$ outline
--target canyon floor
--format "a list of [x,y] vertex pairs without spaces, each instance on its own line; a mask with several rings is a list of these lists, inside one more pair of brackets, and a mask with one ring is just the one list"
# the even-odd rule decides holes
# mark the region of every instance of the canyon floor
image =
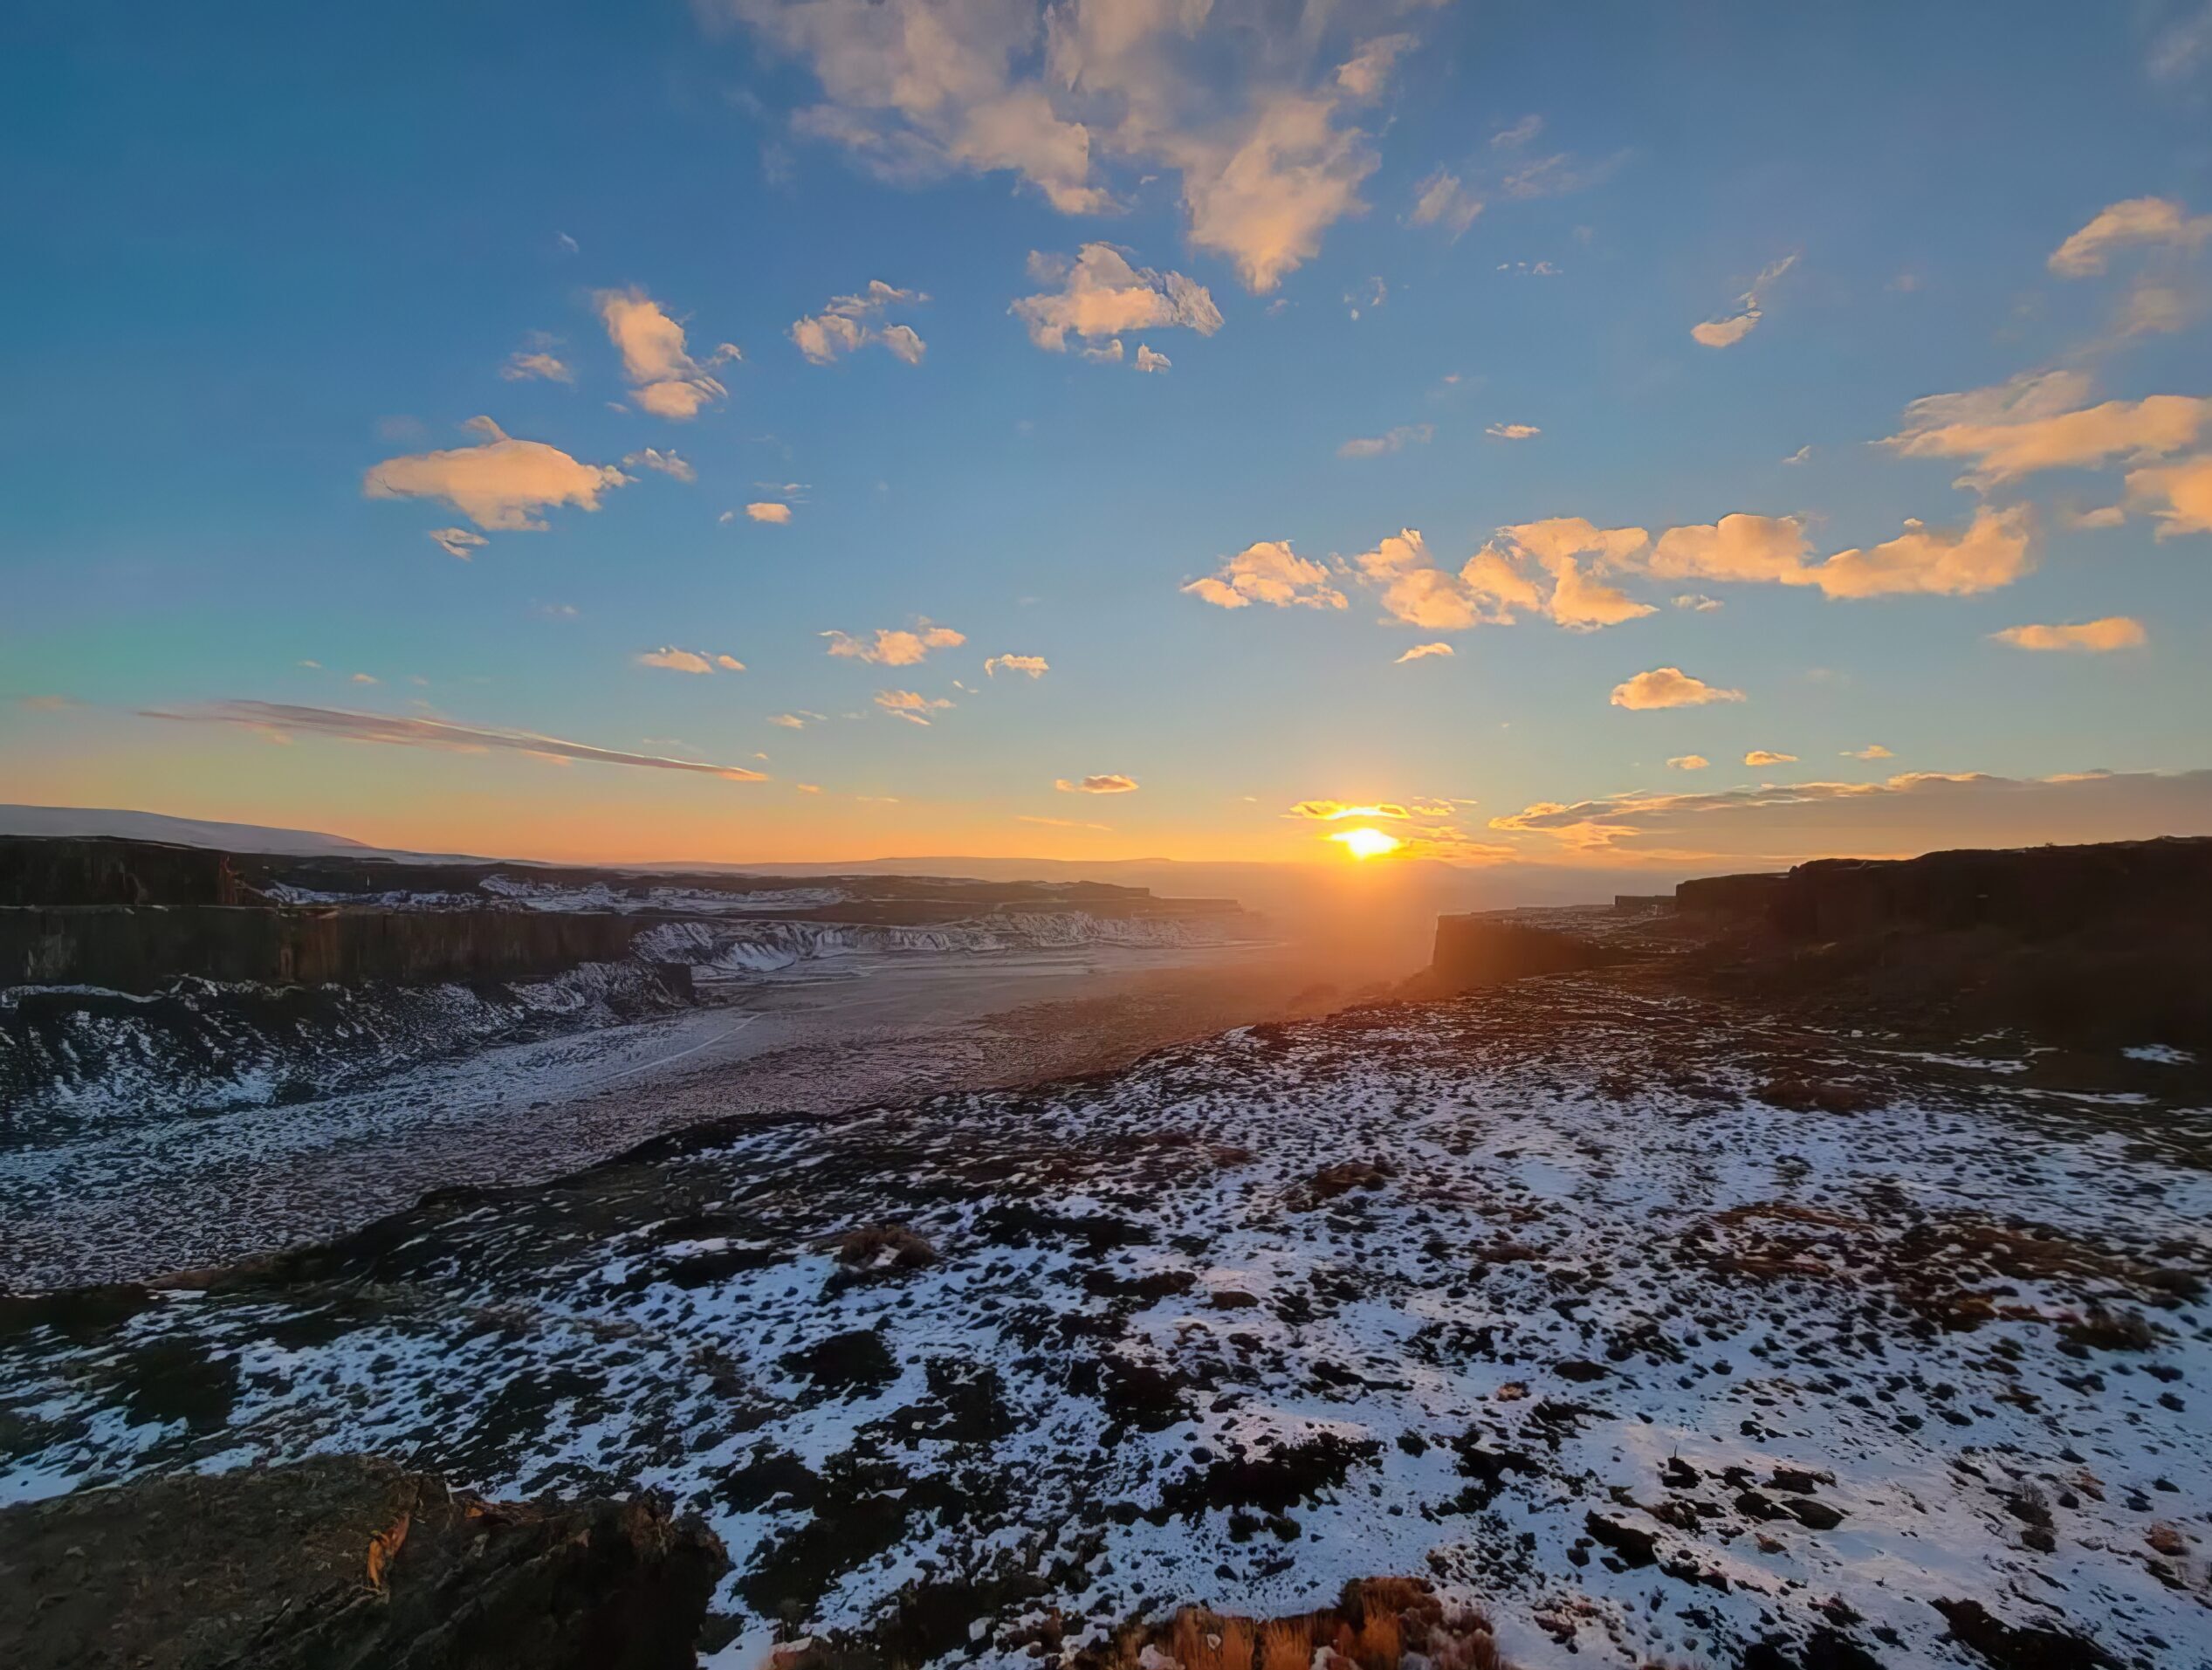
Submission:
[[369,1076],[340,1090],[217,1108],[133,1105],[131,1073],[114,1070],[85,1102],[101,1114],[0,1137],[0,1291],[147,1279],[340,1236],[442,1187],[541,1183],[699,1120],[746,1114],[831,1113],[894,1097],[1003,1086],[1122,1065],[1158,1046],[1255,1021],[1311,1012],[1336,1000],[1326,963],[1267,945],[1133,948],[1108,945],[844,958],[719,982],[705,1007],[512,1041]]
[[744,1107],[544,1186],[452,1190],[328,1247],[170,1288],[89,1289],[7,1302],[0,1317],[0,1502],[152,1475],[362,1452],[395,1457],[492,1496],[658,1490],[705,1518],[732,1555],[702,1642],[708,1665],[753,1670],[774,1639],[814,1634],[866,1663],[1036,1662],[1187,1603],[1266,1617],[1329,1602],[1347,1578],[1414,1574],[1489,1613],[1506,1656],[1521,1666],[2206,1666],[2212,1633],[2212,1117],[2200,1067],[2157,1044],[2086,1064],[1995,1036],[1940,1050],[1577,975],[1219,1033],[1089,1076],[828,1112]]

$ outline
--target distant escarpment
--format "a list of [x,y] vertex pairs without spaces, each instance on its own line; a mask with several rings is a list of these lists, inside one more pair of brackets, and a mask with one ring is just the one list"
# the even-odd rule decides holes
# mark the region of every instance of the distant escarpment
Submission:
[[1672,897],[1622,898],[1611,911],[1504,912],[1440,919],[1432,985],[1453,991],[1529,975],[1620,966],[1632,977],[1819,1013],[1840,1024],[1873,1023],[1910,1030],[2009,1027],[2062,1044],[2112,1047],[2160,1043],[2212,1052],[2212,839],[2190,837],[2064,847],[1935,852],[1908,860],[1821,859],[1776,873],[1728,875],[1683,882]]

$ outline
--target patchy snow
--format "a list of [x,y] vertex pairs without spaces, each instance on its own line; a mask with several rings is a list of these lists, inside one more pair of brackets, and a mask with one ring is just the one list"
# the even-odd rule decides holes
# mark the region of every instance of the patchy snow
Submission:
[[[928,1652],[1013,1663],[1020,1620],[1056,1606],[1074,1637],[1186,1601],[1266,1615],[1326,1602],[1350,1577],[1419,1572],[1491,1609],[1508,1651],[1528,1667],[1735,1661],[1754,1644],[1842,1637],[1885,1664],[1961,1663],[1934,1602],[1975,1600],[2004,1621],[2085,1632],[2125,1665],[2202,1665],[2212,1481],[2212,1319],[2198,1283],[2212,1264],[2212,1110],[2057,1103],[2009,1079],[1570,979],[1439,1006],[1368,1009],[1164,1051],[1122,1075],[826,1119],[763,1120],[691,1133],[549,1189],[433,1203],[319,1259],[188,1302],[18,1324],[0,1344],[0,1500],[140,1473],[361,1449],[402,1455],[490,1494],[662,1488],[708,1517],[738,1564],[717,1603],[751,1653],[776,1618],[820,1633],[879,1623],[905,1594],[953,1586],[959,1625]],[[887,1220],[910,1225],[941,1256],[918,1270],[845,1269],[835,1238]],[[1785,1112],[1758,1092],[1810,1061],[1857,1091],[1858,1112]]]
[[2129,1059],[2163,1065],[2185,1066],[2195,1064],[2197,1058],[2193,1052],[2175,1047],[2160,1044],[2153,1044],[2126,1048],[2121,1053]]

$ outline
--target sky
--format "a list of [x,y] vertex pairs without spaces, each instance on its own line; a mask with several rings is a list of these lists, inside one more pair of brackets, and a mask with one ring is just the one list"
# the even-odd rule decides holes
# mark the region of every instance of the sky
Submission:
[[1306,0],[725,0],[194,9],[90,1],[0,17],[0,801],[120,808],[334,831],[382,845],[570,860],[827,861],[931,855],[1351,862],[1364,829],[1450,864],[1664,867],[2212,829],[2212,7],[2190,2],[1795,7]]

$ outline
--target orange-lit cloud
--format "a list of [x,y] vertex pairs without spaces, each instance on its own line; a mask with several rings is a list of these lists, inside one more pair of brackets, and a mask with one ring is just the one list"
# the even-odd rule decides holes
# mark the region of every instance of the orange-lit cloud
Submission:
[[517,349],[501,368],[499,374],[503,380],[512,381],[543,380],[574,385],[574,373],[564,361],[541,348]]
[[398,717],[260,701],[229,701],[180,710],[144,710],[145,717],[186,722],[219,724],[284,735],[311,734],[355,741],[472,753],[497,749],[561,759],[706,774],[736,781],[766,781],[766,774],[745,768],[605,749],[535,733],[422,717]]
[[1763,315],[1764,298],[1767,291],[1794,265],[1797,258],[1794,253],[1762,270],[1739,299],[1739,311],[1733,315],[1693,326],[1691,333],[1695,341],[1710,348],[1726,348],[1742,340],[1757,326]]
[[1513,441],[1530,439],[1541,436],[1542,430],[1538,426],[1516,423],[1496,423],[1487,426],[1484,434],[1492,438]]
[[893,717],[920,725],[929,725],[927,713],[951,709],[955,704],[948,698],[929,698],[916,691],[898,690],[882,690],[872,698],[876,705]]
[[2212,533],[2212,452],[2181,460],[2171,465],[2133,471],[2126,477],[2130,499],[2145,505],[2158,525],[2155,537],[2161,539],[2193,533]]
[[2142,622],[2130,617],[2114,616],[2072,624],[2030,624],[2007,629],[1992,635],[1997,641],[2023,649],[2037,651],[2106,652],[2142,645],[2147,637]]
[[1841,756],[1867,761],[1893,758],[1893,751],[1877,742],[1859,750],[1852,751],[1844,751]]
[[2023,504],[2002,511],[1982,507],[1967,529],[1953,532],[1933,531],[1909,519],[1900,537],[1865,550],[1851,549],[1834,554],[1811,572],[1816,583],[1831,597],[1859,598],[1904,593],[1959,595],[1974,594],[2005,586],[2030,569],[2032,508]]
[[[1097,242],[1083,244],[1075,258],[1033,251],[1027,266],[1032,279],[1052,288],[1014,300],[1008,311],[1024,322],[1034,344],[1052,352],[1064,352],[1070,334],[1089,342],[1140,330],[1185,327],[1207,336],[1219,329],[1223,319],[1207,288],[1180,273],[1136,268],[1113,244]],[[1121,344],[1116,340],[1111,352],[1099,356],[1118,361]]]
[[1747,699],[1741,691],[1714,687],[1670,665],[1640,673],[1615,687],[1610,698],[1611,704],[1633,711],[1657,710],[1724,702],[1739,703]]
[[1669,768],[1687,771],[1701,770],[1708,767],[1711,762],[1706,757],[1693,753],[1670,758],[1665,762]]
[[635,659],[642,666],[692,674],[711,674],[718,670],[745,671],[743,663],[725,654],[689,650],[671,646],[663,646],[654,650],[639,654]]
[[999,0],[708,0],[707,10],[733,15],[813,70],[824,98],[794,119],[799,134],[842,147],[858,164],[884,179],[914,184],[956,170],[1011,170],[1061,213],[1096,215],[1120,206],[1101,173],[1108,159],[1138,174],[1164,168],[1178,175],[1191,244],[1228,258],[1249,288],[1264,292],[1316,252],[1329,226],[1363,210],[1358,188],[1377,164],[1373,147],[1345,118],[1381,97],[1412,38],[1395,31],[1356,40],[1316,62],[1315,49],[1330,17],[1318,11],[1293,53],[1274,30],[1254,30],[1201,3],[1089,3],[1051,10]]
[[2192,446],[2212,422],[2212,400],[2168,395],[2084,405],[2091,387],[2085,373],[2059,370],[2025,375],[1997,387],[1917,399],[1906,409],[1904,428],[1880,443],[1903,457],[1968,459],[1972,463],[1958,484],[1982,491],[2029,474],[2056,468],[2099,466],[2119,457],[2143,463]]
[[597,511],[601,494],[630,480],[619,468],[584,464],[547,443],[509,438],[489,416],[478,416],[464,426],[485,437],[477,444],[388,459],[365,472],[362,491],[369,498],[424,498],[441,500],[488,532],[543,531],[546,526],[539,512],[569,504],[588,512]]
[[1379,436],[1353,438],[1343,443],[1337,450],[1338,457],[1349,458],[1364,458],[1381,456],[1399,450],[1407,444],[1426,444],[1432,440],[1434,431],[1433,425],[1426,423],[1396,426]]
[[621,291],[603,290],[593,298],[610,340],[619,353],[637,406],[652,415],[676,421],[688,421],[705,406],[726,396],[727,389],[711,372],[722,365],[743,358],[735,345],[723,342],[704,364],[693,359],[687,349],[686,330],[640,287]]
[[2014,779],[1973,773],[1902,774],[1877,782],[1776,785],[1696,794],[1626,794],[1571,803],[1542,802],[1491,821],[1493,829],[1556,842],[1568,855],[1581,854],[1604,862],[1645,862],[1677,867],[1735,862],[1776,866],[1826,855],[1904,856],[1948,846],[2005,846],[2139,838],[2162,834],[2212,833],[2212,770],[2174,773],[2070,773],[2039,779]]
[[1044,657],[1033,656],[1004,655],[987,658],[983,665],[987,677],[993,677],[1001,668],[1010,672],[1022,674],[1034,679],[1049,670],[1049,664]]
[[1394,664],[1404,664],[1410,662],[1437,656],[1451,657],[1455,654],[1453,646],[1446,643],[1438,642],[1412,646],[1395,659]]
[[811,364],[824,365],[875,342],[909,365],[919,364],[926,353],[926,344],[910,326],[883,322],[890,307],[919,305],[931,299],[926,294],[895,286],[881,280],[871,280],[863,292],[832,298],[821,314],[795,320],[789,329],[790,339]]
[[1745,754],[1743,763],[1749,766],[1764,766],[1786,763],[1796,763],[1798,756],[1769,750],[1752,750]]
[[829,641],[828,653],[831,656],[890,666],[905,666],[921,663],[931,650],[958,646],[965,642],[965,635],[950,628],[934,624],[924,619],[913,629],[879,629],[871,636],[855,637],[834,629],[820,635]]
[[756,501],[746,505],[745,508],[746,516],[754,522],[773,526],[786,526],[792,520],[793,510],[788,504],[772,501]]
[[1054,782],[1054,788],[1061,792],[1096,794],[1108,794],[1134,792],[1140,787],[1133,778],[1119,773],[1100,773],[1084,776],[1079,780],[1057,779]]
[[1295,804],[1284,815],[1290,818],[1329,821],[1337,821],[1350,818],[1378,818],[1391,820],[1405,820],[1412,814],[1405,805],[1390,802],[1358,804],[1322,799],[1302,801]]
[[1287,541],[1256,541],[1225,561],[1215,574],[1186,583],[1181,590],[1222,608],[1241,608],[1257,601],[1275,607],[1348,608],[1348,599],[1330,583],[1330,571],[1321,564],[1296,557]]
[[2193,249],[2212,237],[2212,216],[2190,217],[2179,202],[2154,197],[2145,197],[2112,203],[2064,241],[2048,258],[2049,270],[2058,276],[2075,279],[2104,272],[2112,251],[2128,245],[2154,245]]

